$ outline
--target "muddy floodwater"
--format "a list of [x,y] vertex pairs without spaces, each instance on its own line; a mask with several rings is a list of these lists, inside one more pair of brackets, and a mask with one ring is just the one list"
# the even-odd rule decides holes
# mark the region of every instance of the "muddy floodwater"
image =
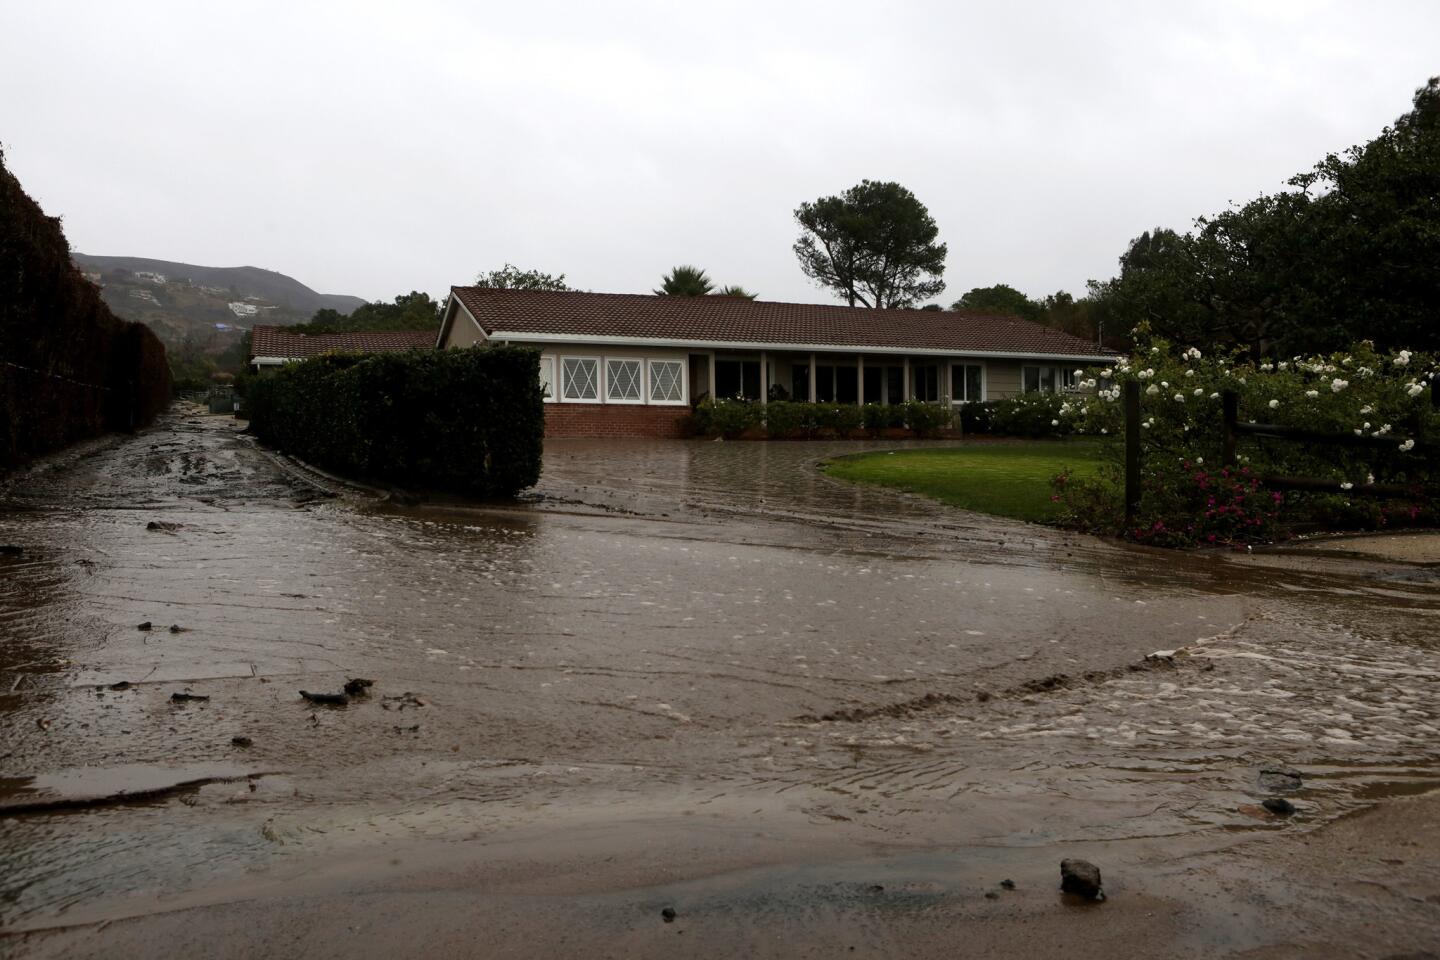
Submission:
[[[1155,552],[986,517],[820,475],[817,461],[866,444],[551,441],[541,485],[519,505],[408,504],[339,485],[259,448],[230,420],[183,407],[147,432],[74,450],[4,482],[0,501],[0,953],[30,956],[817,956],[1024,956],[1062,947],[1070,956],[1393,956],[1440,948],[1440,732],[1440,558],[1425,547],[1378,558],[1339,546],[1246,554]],[[1058,892],[1061,858],[1089,858],[1105,872],[1105,903],[1080,903]],[[354,677],[374,682],[340,707],[301,696],[338,693]],[[1279,797],[1295,809],[1281,817],[1260,804]]]

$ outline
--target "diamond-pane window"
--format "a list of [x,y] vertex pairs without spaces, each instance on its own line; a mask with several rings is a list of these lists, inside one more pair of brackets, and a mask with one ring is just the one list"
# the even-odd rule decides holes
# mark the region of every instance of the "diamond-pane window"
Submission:
[[606,359],[606,389],[607,399],[614,402],[628,402],[643,403],[642,380],[642,364],[640,360],[617,359]]
[[541,357],[539,371],[539,379],[543,398],[545,402],[551,402],[555,399],[554,382],[554,365],[555,361],[553,357]]
[[572,401],[599,401],[599,362],[594,358],[565,357],[562,361],[563,388],[562,399]]
[[656,360],[650,362],[650,401],[658,403],[684,403],[683,374],[683,362],[674,360]]

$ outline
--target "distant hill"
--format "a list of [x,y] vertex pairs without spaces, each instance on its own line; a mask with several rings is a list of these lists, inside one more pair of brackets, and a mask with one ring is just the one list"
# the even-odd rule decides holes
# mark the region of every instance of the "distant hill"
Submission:
[[285,274],[254,267],[216,268],[146,258],[97,256],[71,252],[77,268],[100,287],[102,297],[116,315],[148,325],[165,344],[177,384],[190,385],[201,383],[216,369],[238,369],[244,364],[242,338],[256,323],[286,326],[308,322],[319,310],[331,310],[346,316],[367,303],[359,297],[321,294]]
[[345,314],[366,303],[362,298],[343,295],[320,294],[289,276],[257,267],[210,267],[138,257],[94,256],[75,252],[71,257],[83,271],[104,273],[119,270],[135,274],[145,273],[163,276],[167,282],[188,280],[191,285],[235,292],[241,297],[258,297],[274,305],[308,316],[318,310],[327,308]]

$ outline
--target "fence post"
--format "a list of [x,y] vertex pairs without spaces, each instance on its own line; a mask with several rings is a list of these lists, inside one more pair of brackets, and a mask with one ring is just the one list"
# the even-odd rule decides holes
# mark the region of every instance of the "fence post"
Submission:
[[1130,380],[1123,384],[1123,409],[1125,424],[1125,513],[1127,525],[1133,522],[1141,500],[1141,489],[1140,468],[1141,462],[1140,439],[1140,387],[1138,381]]
[[1232,390],[1227,390],[1222,393],[1223,426],[1222,449],[1222,465],[1226,467],[1233,467],[1237,464],[1236,449],[1236,425],[1238,418],[1238,394]]

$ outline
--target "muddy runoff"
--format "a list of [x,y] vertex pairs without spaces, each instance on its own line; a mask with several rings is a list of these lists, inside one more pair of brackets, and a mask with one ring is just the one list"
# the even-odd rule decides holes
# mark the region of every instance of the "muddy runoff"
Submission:
[[[520,505],[492,506],[374,497],[259,449],[230,421],[184,407],[144,434],[87,445],[8,480],[0,494],[0,945],[21,955],[124,956],[162,944],[222,957],[282,945],[314,956],[475,955],[659,955],[683,941],[689,955],[952,955],[958,943],[1005,956],[1055,942],[1081,955],[1346,955],[1347,944],[1414,949],[1434,940],[1440,896],[1431,791],[1440,780],[1436,564],[1335,554],[1191,555],[1146,551],[952,510],[920,499],[826,479],[815,464],[864,444],[551,442],[541,487]],[[1104,870],[1106,903],[1060,894],[1058,863],[1086,857]]]

